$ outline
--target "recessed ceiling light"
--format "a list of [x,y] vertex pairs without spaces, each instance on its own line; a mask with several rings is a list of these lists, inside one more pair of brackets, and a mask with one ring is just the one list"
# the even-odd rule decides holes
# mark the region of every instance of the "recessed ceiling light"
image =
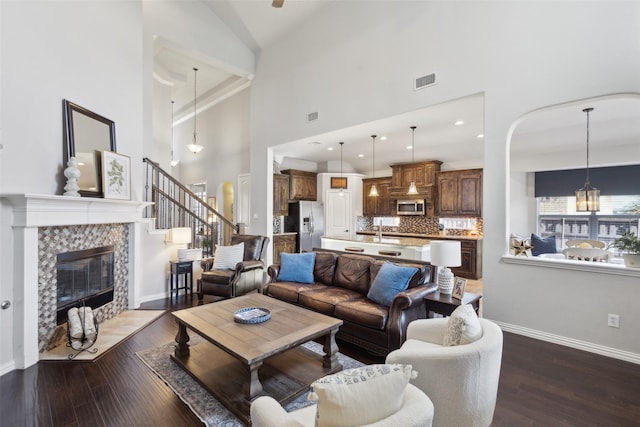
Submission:
[[459,126],[464,124],[464,121],[462,120],[457,120],[454,124],[455,126]]
[[484,134],[479,134],[478,133],[477,138],[481,139],[484,138]]
[[364,157],[364,154],[358,154],[357,157],[362,158]]
[[332,151],[335,149],[332,147],[328,147],[328,149],[327,147],[328,151]]
[[381,136],[379,139],[383,141],[388,139],[387,138],[386,136]]
[[408,150],[411,150],[413,148],[412,145],[410,145],[406,146],[407,151]]

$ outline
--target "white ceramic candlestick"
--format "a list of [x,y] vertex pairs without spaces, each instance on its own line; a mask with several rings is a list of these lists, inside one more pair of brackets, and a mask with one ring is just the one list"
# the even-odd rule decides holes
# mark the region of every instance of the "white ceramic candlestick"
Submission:
[[80,171],[77,166],[77,161],[75,157],[71,157],[68,162],[68,167],[64,170],[64,174],[67,179],[67,183],[64,188],[65,191],[64,196],[75,197],[82,197],[78,192],[79,188],[77,180],[80,176]]

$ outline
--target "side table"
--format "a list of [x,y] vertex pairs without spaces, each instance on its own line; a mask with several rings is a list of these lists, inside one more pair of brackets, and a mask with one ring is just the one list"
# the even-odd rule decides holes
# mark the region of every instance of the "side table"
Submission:
[[[186,260],[184,261],[170,261],[171,277],[171,283],[170,296],[173,296],[174,289],[175,290],[176,299],[180,289],[184,289],[186,294],[188,289],[192,296],[193,294],[193,260]],[[179,286],[179,275],[184,275],[183,280],[183,286]]]
[[451,295],[441,294],[438,290],[429,294],[424,297],[426,312],[426,317],[429,318],[431,313],[437,313],[446,316],[450,316],[453,311],[460,305],[469,304],[473,307],[477,315],[479,310],[479,303],[482,296],[481,295],[469,292],[465,292],[462,301],[452,297]]

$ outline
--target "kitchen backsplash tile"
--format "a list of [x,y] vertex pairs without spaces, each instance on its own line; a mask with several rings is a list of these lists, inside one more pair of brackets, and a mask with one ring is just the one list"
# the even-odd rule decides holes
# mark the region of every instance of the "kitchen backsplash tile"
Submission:
[[[400,216],[398,227],[387,226],[383,226],[383,232],[391,232],[435,235],[439,234],[440,218],[436,217],[416,216]],[[446,235],[453,236],[465,236],[469,235],[473,232],[477,232],[478,236],[482,236],[483,232],[483,222],[482,218],[473,218],[476,224],[475,229],[453,228],[446,229]],[[364,216],[359,216],[357,219],[357,231],[377,231],[377,223],[374,227],[374,217]],[[468,225],[474,222],[469,220]]]

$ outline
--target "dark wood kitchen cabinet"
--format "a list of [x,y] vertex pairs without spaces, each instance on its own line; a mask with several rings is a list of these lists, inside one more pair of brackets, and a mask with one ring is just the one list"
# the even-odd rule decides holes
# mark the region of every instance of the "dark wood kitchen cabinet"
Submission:
[[296,253],[296,232],[291,234],[273,234],[273,264],[280,264],[280,254],[284,252],[285,253]]
[[317,201],[317,173],[312,172],[289,169],[281,172],[290,177],[289,184],[289,200],[306,201]]
[[289,175],[277,174],[273,174],[273,216],[287,216],[288,214],[289,188]]
[[437,214],[442,217],[451,216],[465,216],[482,217],[482,169],[470,169],[468,170],[445,171],[437,173]]
[[416,196],[407,196],[408,189],[412,181],[414,181],[420,196],[427,198],[431,198],[435,195],[433,190],[436,183],[436,175],[440,168],[442,162],[435,160],[427,161],[392,165],[392,173],[391,196],[398,198],[411,198]]
[[470,279],[478,279],[482,278],[482,239],[476,240],[461,240],[461,267],[451,267],[451,271],[457,276]]
[[[395,215],[394,204],[390,197],[391,177],[384,177],[380,178],[368,178],[362,180],[363,186],[363,216],[391,216]],[[374,197],[369,196],[371,188],[375,182],[379,195],[380,196]]]

